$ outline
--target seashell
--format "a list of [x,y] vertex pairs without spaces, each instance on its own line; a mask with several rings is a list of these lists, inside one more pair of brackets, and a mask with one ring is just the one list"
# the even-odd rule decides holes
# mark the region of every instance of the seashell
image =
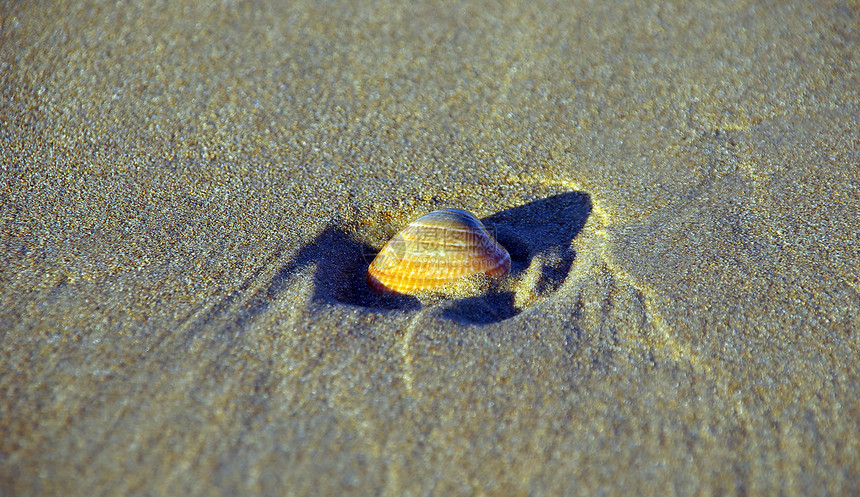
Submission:
[[448,284],[466,276],[481,273],[500,278],[508,274],[511,266],[511,255],[487,231],[481,222],[469,212],[458,209],[442,209],[423,216],[405,227],[386,244],[369,266],[367,278],[370,285],[375,291],[404,294],[414,294]]

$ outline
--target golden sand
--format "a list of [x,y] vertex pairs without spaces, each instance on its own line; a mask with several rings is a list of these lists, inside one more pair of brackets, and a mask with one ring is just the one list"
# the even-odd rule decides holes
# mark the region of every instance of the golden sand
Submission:
[[[860,145],[857,135],[860,106],[860,16],[856,5],[825,1],[782,6],[743,2],[658,5],[648,2],[318,4],[314,2],[177,2],[145,6],[132,2],[14,2],[0,6],[0,393],[0,495],[852,495],[860,493],[860,251]],[[511,278],[477,296],[428,300],[372,294],[364,277],[371,259],[395,231],[420,215],[447,206],[473,211],[512,256]]]

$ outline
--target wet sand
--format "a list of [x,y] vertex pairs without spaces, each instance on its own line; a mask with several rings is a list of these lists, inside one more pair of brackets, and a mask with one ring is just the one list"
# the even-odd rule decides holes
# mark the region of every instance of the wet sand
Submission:
[[[654,6],[649,2],[377,5],[174,2],[143,8],[134,3],[20,3],[0,5],[0,393],[0,495],[854,495],[860,492],[860,189],[860,10],[856,2],[785,6],[740,2]],[[363,279],[369,261],[392,234],[419,215],[444,207],[466,208],[480,218],[512,255],[513,271],[501,287],[482,295],[434,302],[377,296]]]

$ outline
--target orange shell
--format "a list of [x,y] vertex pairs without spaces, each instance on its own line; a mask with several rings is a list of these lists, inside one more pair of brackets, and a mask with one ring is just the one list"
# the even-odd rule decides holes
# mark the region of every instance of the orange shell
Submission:
[[510,271],[511,263],[510,255],[487,231],[481,222],[467,211],[456,209],[442,209],[423,216],[407,226],[391,239],[382,249],[370,265],[367,274],[369,284],[375,291],[405,294],[412,294],[451,283],[468,275],[483,273],[496,277],[503,277]]

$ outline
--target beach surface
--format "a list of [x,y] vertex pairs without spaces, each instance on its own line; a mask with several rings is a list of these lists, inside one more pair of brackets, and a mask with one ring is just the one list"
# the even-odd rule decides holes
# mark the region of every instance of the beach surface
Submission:
[[[858,495],[860,484],[860,3],[850,2],[461,2],[178,2],[3,2],[0,10],[0,496],[267,495],[498,496],[541,495]],[[374,295],[364,279],[368,264],[391,235],[422,214],[445,207],[465,209],[479,217],[512,256],[512,273],[500,286],[473,297],[425,300]]]

